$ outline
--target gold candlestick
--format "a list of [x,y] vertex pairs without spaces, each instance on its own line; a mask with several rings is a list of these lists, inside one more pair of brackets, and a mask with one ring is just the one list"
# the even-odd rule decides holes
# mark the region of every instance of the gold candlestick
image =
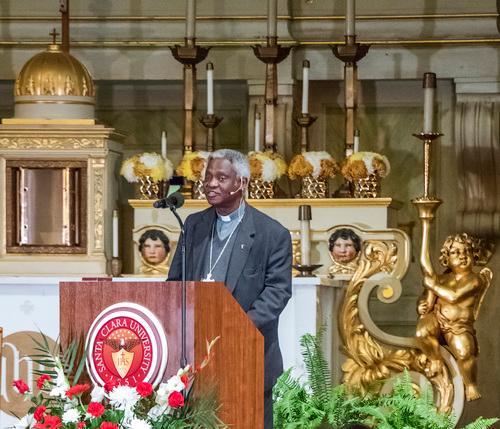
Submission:
[[222,121],[224,117],[219,117],[213,114],[207,114],[199,119],[200,123],[207,129],[206,148],[207,151],[210,152],[214,151],[215,147],[215,141],[214,130]]
[[345,45],[330,46],[334,55],[339,59],[344,62],[345,90],[345,107],[346,111],[345,122],[345,151],[347,156],[353,153],[354,145],[354,134],[356,127],[357,101],[357,62],[363,58],[368,52],[370,45],[356,43],[356,35],[345,35]]
[[268,36],[266,46],[258,45],[253,47],[254,53],[258,59],[266,64],[265,104],[264,136],[265,134],[264,149],[268,151],[276,152],[276,110],[278,94],[277,93],[277,64],[286,58],[290,51],[291,47],[283,47],[278,44],[278,38],[274,37]]
[[196,64],[204,60],[208,54],[210,47],[201,47],[196,45],[196,40],[193,36],[192,38],[185,38],[185,45],[176,45],[170,48],[175,59],[183,64],[184,94],[184,125],[183,148],[183,153],[193,151],[195,146],[193,124],[193,120],[196,109]]
[[430,177],[431,155],[431,143],[438,138],[444,134],[436,132],[424,133],[412,134],[424,143],[424,148],[424,176],[423,174],[424,182],[424,191],[423,196],[418,199],[423,200],[436,200],[436,197],[429,197]]
[[294,120],[301,128],[301,138],[300,145],[301,153],[305,152],[309,150],[308,139],[308,129],[317,119],[317,117],[312,116],[308,113],[303,113]]

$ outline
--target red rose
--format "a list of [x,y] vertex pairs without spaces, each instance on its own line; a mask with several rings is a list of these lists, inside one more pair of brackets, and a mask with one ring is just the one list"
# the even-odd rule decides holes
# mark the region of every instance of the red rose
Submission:
[[83,422],[79,422],[77,425],[77,428],[80,429],[82,429],[86,427],[86,423],[82,421]]
[[189,380],[188,375],[185,374],[180,377],[181,380],[187,389],[188,385]]
[[19,380],[14,380],[12,385],[20,394],[24,394],[29,391],[29,386],[21,379],[17,379]]
[[104,423],[103,421],[99,427],[99,429],[118,429],[118,424],[110,422],[106,422],[106,420]]
[[153,386],[150,383],[146,382],[140,382],[136,385],[136,389],[140,396],[142,397],[146,397],[152,394],[153,390]]
[[34,419],[38,422],[40,422],[43,418],[46,408],[45,406],[39,406],[35,409],[34,414]]
[[113,380],[110,380],[104,384],[104,388],[107,393],[111,392],[114,388],[118,386],[117,382]]
[[63,427],[60,417],[56,416],[46,415],[44,419],[43,423],[39,422],[33,427],[36,429],[59,429]]
[[174,391],[169,395],[168,399],[168,403],[170,407],[175,408],[179,408],[183,406],[184,404],[184,397],[181,392]]
[[104,413],[105,409],[105,408],[101,403],[95,402],[90,402],[88,406],[87,412],[93,416],[94,417],[99,417]]
[[40,376],[37,381],[37,385],[38,389],[42,390],[46,381],[50,382],[52,379],[52,377],[51,376],[47,374],[44,374]]
[[90,389],[90,385],[88,384],[78,384],[66,390],[66,396],[71,399],[73,399],[73,396],[77,396],[82,394]]

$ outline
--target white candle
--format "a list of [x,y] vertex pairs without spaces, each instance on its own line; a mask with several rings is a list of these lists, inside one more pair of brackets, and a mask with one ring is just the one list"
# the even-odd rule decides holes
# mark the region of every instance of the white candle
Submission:
[[206,66],[207,74],[207,114],[209,115],[213,115],[214,113],[214,109],[213,88],[213,69],[214,69],[213,65],[210,61]]
[[187,0],[186,17],[186,32],[185,34],[186,38],[191,39],[195,37],[196,14],[196,7],[195,0]]
[[429,133],[433,132],[434,106],[435,93],[436,85],[436,75],[433,73],[424,73],[423,81],[424,95],[424,110],[423,133]]
[[301,234],[301,265],[308,266],[310,265],[310,220],[300,220]]
[[161,138],[161,155],[165,160],[167,157],[167,140],[166,131],[162,131]]
[[118,210],[113,210],[112,227],[112,257],[117,258],[119,255],[119,245],[118,214]]
[[268,0],[268,12],[267,31],[268,37],[276,37],[277,35],[277,0]]
[[254,135],[255,140],[254,149],[256,152],[260,151],[260,129],[261,117],[260,113],[256,113],[255,118],[255,127],[254,131],[255,137]]
[[347,36],[351,36],[355,35],[355,0],[346,0],[345,31]]
[[303,63],[303,71],[302,94],[302,114],[307,114],[308,112],[308,103],[309,81],[309,72],[310,64],[308,60],[304,60]]
[[358,129],[356,129],[354,135],[354,151],[352,152],[356,153],[359,152],[360,137],[360,133]]

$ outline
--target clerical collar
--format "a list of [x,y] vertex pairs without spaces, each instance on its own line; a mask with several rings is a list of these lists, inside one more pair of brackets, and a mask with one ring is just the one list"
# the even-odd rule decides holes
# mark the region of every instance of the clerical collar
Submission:
[[222,215],[218,213],[217,214],[218,219],[222,222],[227,223],[237,220],[240,216],[244,210],[245,203],[242,201],[239,207],[228,215]]

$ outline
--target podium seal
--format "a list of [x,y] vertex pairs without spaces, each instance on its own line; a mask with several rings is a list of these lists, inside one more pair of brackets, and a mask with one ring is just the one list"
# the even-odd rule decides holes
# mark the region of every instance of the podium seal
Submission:
[[151,311],[144,307],[135,303],[124,302],[111,305],[105,309],[96,317],[89,330],[86,341],[86,364],[87,370],[94,383],[102,386],[108,383],[133,386],[142,381],[150,382],[154,387],[161,381],[167,364],[168,354],[167,339],[161,323]]

